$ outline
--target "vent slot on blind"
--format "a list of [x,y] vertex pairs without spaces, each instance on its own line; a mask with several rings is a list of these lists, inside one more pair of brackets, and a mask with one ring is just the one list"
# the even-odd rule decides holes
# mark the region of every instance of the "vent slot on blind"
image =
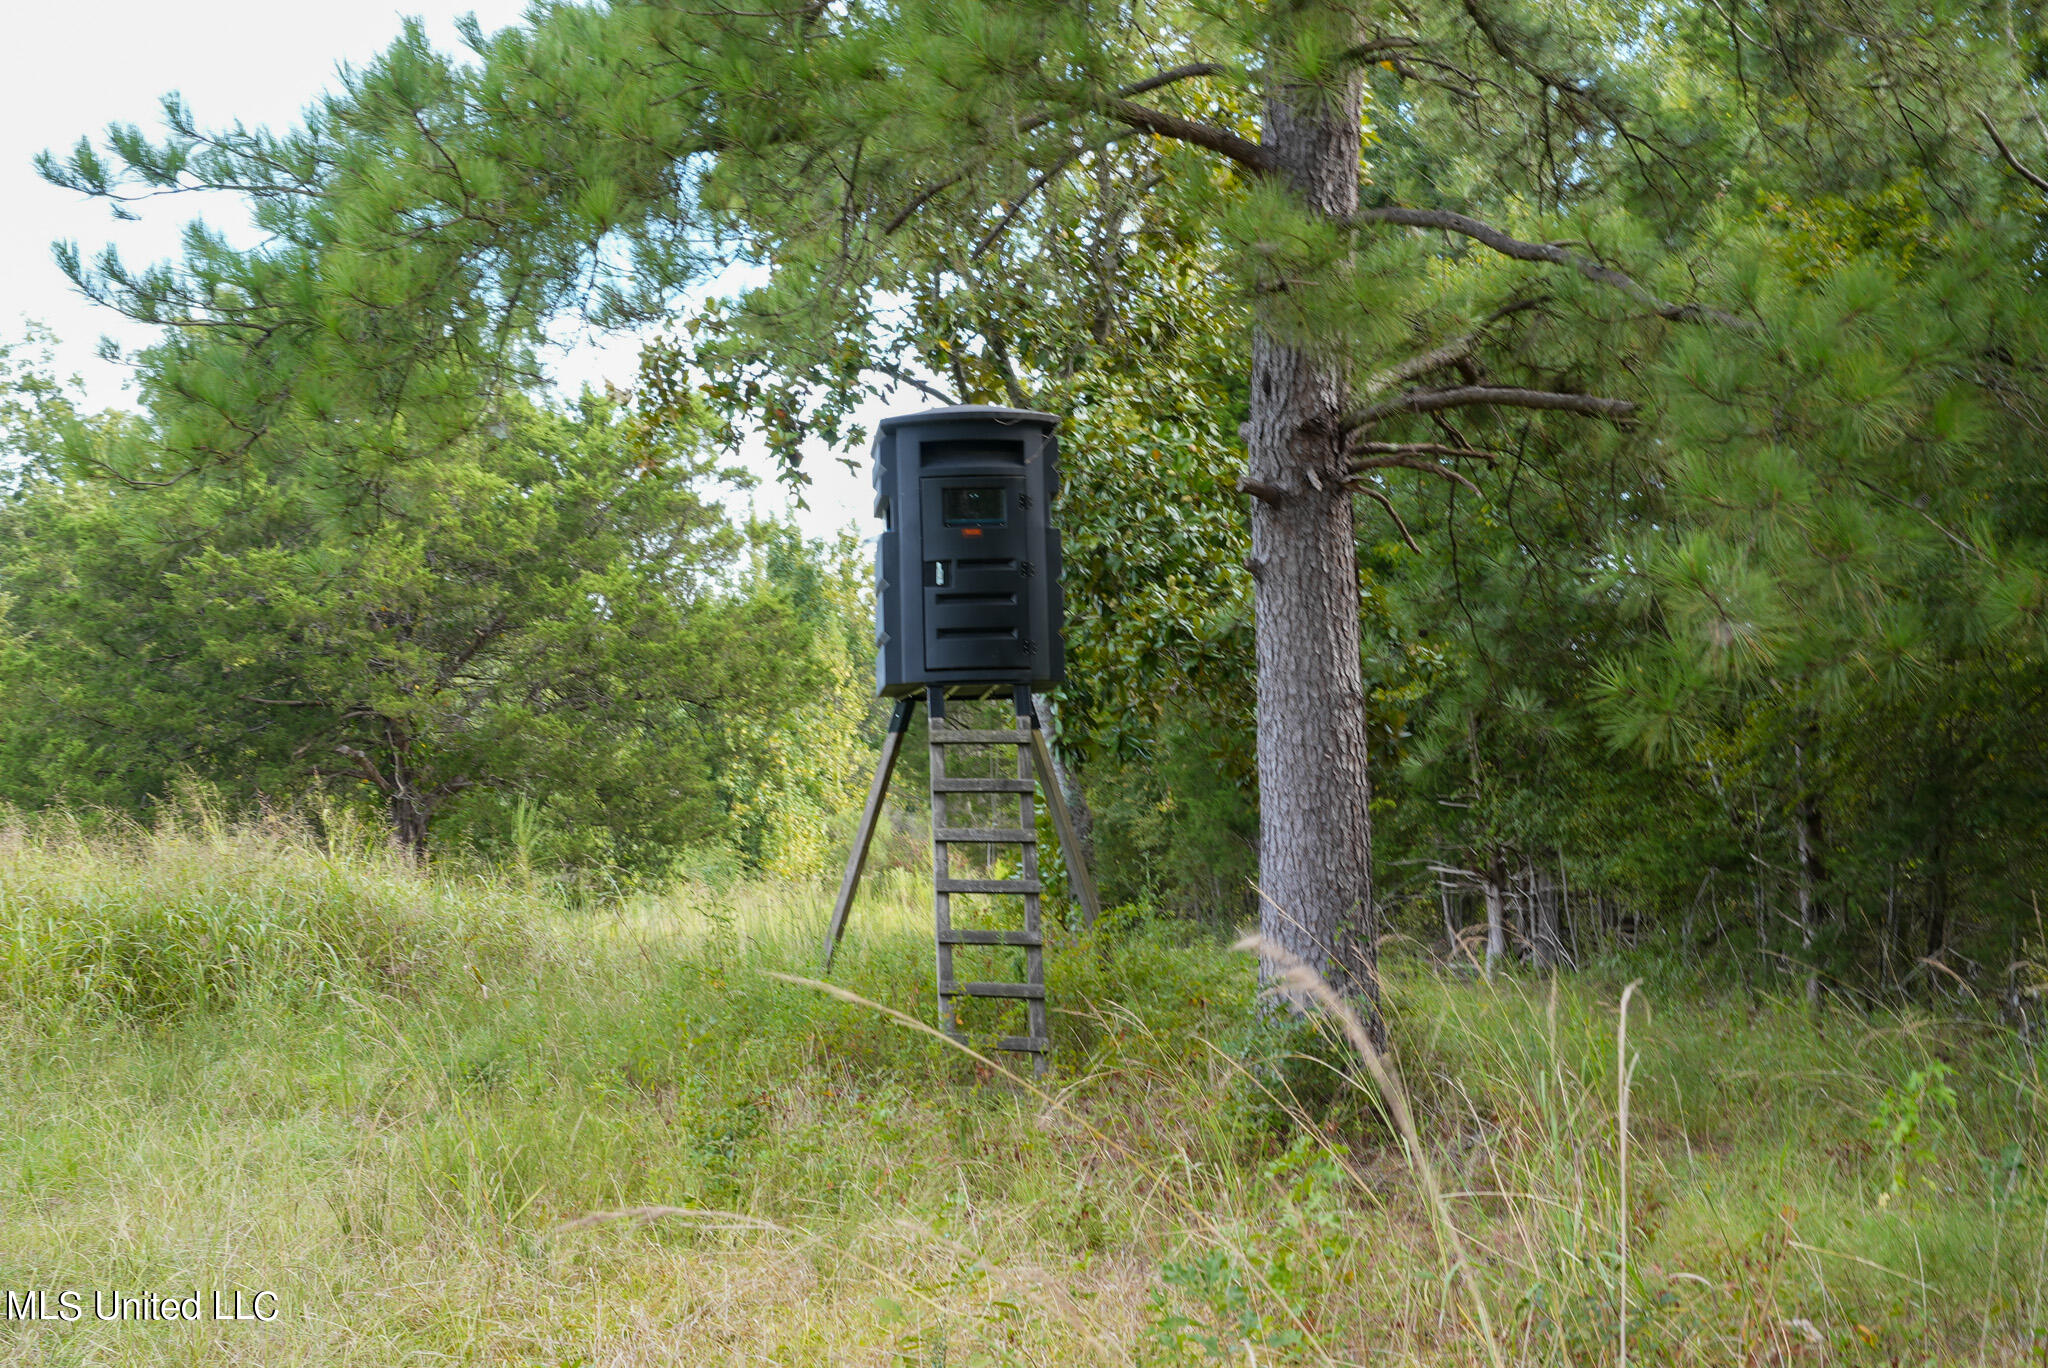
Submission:
[[920,443],[920,467],[927,474],[943,470],[950,466],[963,465],[984,466],[993,462],[1021,467],[1025,465],[1025,444],[1020,441],[977,439],[949,439]]

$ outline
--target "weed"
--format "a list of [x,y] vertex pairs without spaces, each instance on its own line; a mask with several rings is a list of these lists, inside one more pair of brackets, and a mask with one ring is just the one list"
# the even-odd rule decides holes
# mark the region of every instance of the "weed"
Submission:
[[1910,1073],[1902,1087],[1886,1087],[1869,1125],[1887,1157],[1889,1181],[1883,1199],[1894,1199],[1905,1193],[1916,1173],[1923,1171],[1934,1161],[1953,1124],[1957,1107],[1957,1094],[1949,1082],[1954,1072],[1948,1065],[1937,1061]]

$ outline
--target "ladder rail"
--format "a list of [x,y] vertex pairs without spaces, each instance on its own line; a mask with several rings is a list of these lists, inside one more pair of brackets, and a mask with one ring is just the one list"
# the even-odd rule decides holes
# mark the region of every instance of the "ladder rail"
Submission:
[[[1046,1075],[1051,1048],[1045,982],[1043,894],[1037,803],[1041,786],[1085,920],[1093,925],[1097,898],[1081,857],[1070,814],[1065,809],[1028,686],[1012,689],[1012,726],[948,725],[944,686],[927,687],[935,957],[941,1029],[952,1038],[981,1048],[1032,1054],[1035,1075]],[[881,759],[842,878],[825,937],[825,969],[828,974],[844,931],[917,698],[899,697],[884,738]],[[976,1036],[961,1030],[957,1001],[962,998],[1022,1003],[1028,1021],[1023,1035]],[[974,982],[957,977],[955,953],[962,946],[1022,954],[1023,979]],[[1022,902],[1022,926],[954,926],[955,897],[1015,897]],[[1017,853],[1016,874],[993,878],[990,867],[956,876],[951,867],[952,846],[979,847],[985,860],[1013,847]],[[997,750],[1007,746],[1015,748],[1016,770],[991,762],[986,773],[968,774],[974,749]],[[988,702],[1002,686],[990,686],[964,701]],[[1014,819],[1004,811],[1008,797],[1017,799]],[[949,756],[961,763],[949,772]]]
[[[947,826],[946,747],[942,742],[930,744],[930,817],[935,835],[932,842],[936,968],[938,984],[945,985],[954,982],[954,942],[948,934],[952,932],[950,880],[950,844],[936,837],[937,832]],[[937,737],[945,723],[944,687],[934,687],[928,691],[928,735]],[[960,1035],[953,998],[941,991],[938,999],[941,1030],[952,1036]]]

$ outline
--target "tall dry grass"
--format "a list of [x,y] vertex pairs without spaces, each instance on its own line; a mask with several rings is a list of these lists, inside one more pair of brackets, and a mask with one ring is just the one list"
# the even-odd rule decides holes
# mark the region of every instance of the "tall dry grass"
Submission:
[[[1410,959],[1386,965],[1390,1047],[1383,1058],[1340,1010],[1297,1025],[1255,1010],[1248,955],[1124,912],[1102,942],[1066,936],[1048,954],[1060,1067],[1036,1088],[907,1025],[934,1016],[925,891],[913,877],[882,881],[858,909],[833,980],[886,1012],[770,976],[813,977],[829,889],[741,884],[579,910],[482,872],[422,876],[363,841],[189,819],[150,833],[11,828],[0,842],[0,919],[9,947],[0,1005],[0,1287],[271,1289],[286,1314],[273,1325],[0,1324],[0,1363],[1173,1364],[1603,1364],[1628,1363],[2025,1363],[2048,1325],[2048,1192],[2039,1059],[1987,1022],[1853,1013],[1731,992],[1670,1001],[1603,976],[1477,983]],[[1909,1156],[1873,1123],[1922,1108]]]
[[188,795],[149,827],[107,818],[89,829],[64,813],[39,819],[0,810],[0,990],[17,1010],[48,1014],[162,1018],[230,1008],[253,993],[305,1007],[347,990],[431,992],[452,976],[479,974],[527,955],[539,906],[510,882],[474,877],[456,883],[418,879],[403,856],[344,812],[330,813],[319,836],[310,824],[285,818],[235,824],[202,796]]

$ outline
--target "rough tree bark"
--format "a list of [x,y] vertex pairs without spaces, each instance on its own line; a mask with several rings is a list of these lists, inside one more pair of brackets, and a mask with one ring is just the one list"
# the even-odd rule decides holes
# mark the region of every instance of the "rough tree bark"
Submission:
[[[1369,784],[1353,505],[1344,432],[1349,386],[1344,358],[1309,351],[1286,335],[1284,286],[1275,285],[1259,302],[1253,342],[1246,488],[1261,490],[1253,502],[1251,567],[1255,583],[1257,744],[1263,937],[1320,969],[1339,992],[1375,1005],[1371,968],[1376,936],[1370,863]],[[1361,146],[1361,78],[1355,75],[1334,90],[1276,85],[1267,98],[1262,140],[1280,178],[1313,210],[1339,218],[1356,211]],[[1279,967],[1266,959],[1261,977],[1271,983]]]

